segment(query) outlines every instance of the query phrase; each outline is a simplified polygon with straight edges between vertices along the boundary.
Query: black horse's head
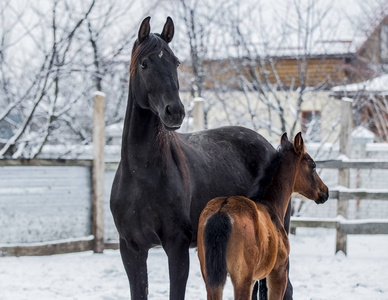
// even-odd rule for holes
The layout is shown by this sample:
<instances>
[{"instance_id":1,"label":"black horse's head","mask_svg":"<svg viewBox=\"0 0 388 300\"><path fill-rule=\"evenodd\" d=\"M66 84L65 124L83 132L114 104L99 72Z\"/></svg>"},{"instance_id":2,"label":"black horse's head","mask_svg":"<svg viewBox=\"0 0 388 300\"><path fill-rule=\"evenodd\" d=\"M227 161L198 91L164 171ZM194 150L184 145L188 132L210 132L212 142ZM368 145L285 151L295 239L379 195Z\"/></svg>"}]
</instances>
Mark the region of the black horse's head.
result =
<instances>
[{"instance_id":1,"label":"black horse's head","mask_svg":"<svg viewBox=\"0 0 388 300\"><path fill-rule=\"evenodd\" d=\"M154 114L158 115L162 123L167 130L174 130L179 129L183 121L185 115L184 108L179 96L179 85L177 71L179 65L179 61L167 44L172 40L174 33L174 25L172 19L168 17L161 34L156 34L150 33L150 16L143 20L138 33L138 38L133 47L130 71L130 75L132 94L136 96L137 104L143 109L150 109Z\"/></svg>"}]
</instances>

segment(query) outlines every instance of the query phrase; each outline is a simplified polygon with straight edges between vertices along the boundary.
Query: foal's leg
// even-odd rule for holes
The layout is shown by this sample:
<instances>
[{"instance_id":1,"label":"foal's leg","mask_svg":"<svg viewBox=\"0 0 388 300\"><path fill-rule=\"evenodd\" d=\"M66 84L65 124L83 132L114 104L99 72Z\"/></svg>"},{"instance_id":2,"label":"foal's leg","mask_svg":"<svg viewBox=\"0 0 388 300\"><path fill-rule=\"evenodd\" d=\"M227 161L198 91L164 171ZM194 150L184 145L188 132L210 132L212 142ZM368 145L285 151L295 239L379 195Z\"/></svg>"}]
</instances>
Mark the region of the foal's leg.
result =
<instances>
[{"instance_id":1,"label":"foal's leg","mask_svg":"<svg viewBox=\"0 0 388 300\"><path fill-rule=\"evenodd\" d=\"M126 241L120 238L120 251L125 270L130 284L131 299L147 299L148 291L148 284L147 267L146 262L148 255L148 249L134 249L128 245Z\"/></svg>"},{"instance_id":2,"label":"foal's leg","mask_svg":"<svg viewBox=\"0 0 388 300\"><path fill-rule=\"evenodd\" d=\"M274 270L268 275L267 280L269 292L268 293L268 299L271 300L282 300L287 286L288 275L287 274L286 266L285 265L276 270Z\"/></svg>"},{"instance_id":3,"label":"foal's leg","mask_svg":"<svg viewBox=\"0 0 388 300\"><path fill-rule=\"evenodd\" d=\"M264 279L259 281L259 299L262 300L267 300L268 298L268 294L267 281L268 280ZM288 235L289 233L290 226L291 208L291 201L289 201L289 203L284 219L284 227L287 233ZM290 281L289 276L288 274L288 278L286 291L284 295L283 300L293 300L293 287ZM287 266L287 275L288 273L289 275L289 270L290 264L288 259ZM258 300L257 295L253 294L252 299L253 300ZM256 283L254 291L257 289L256 285L258 284Z\"/></svg>"},{"instance_id":4,"label":"foal's leg","mask_svg":"<svg viewBox=\"0 0 388 300\"><path fill-rule=\"evenodd\" d=\"M185 296L186 287L189 271L189 253L190 239L185 236L177 237L179 236L175 236L170 238L171 239L163 244L164 249L168 257L169 272L170 282L170 300L184 300Z\"/></svg>"},{"instance_id":5,"label":"foal's leg","mask_svg":"<svg viewBox=\"0 0 388 300\"><path fill-rule=\"evenodd\" d=\"M207 286L206 285L207 293L207 300L222 300L223 288L225 287L221 285L222 286L216 287L218 288L213 289Z\"/></svg>"},{"instance_id":6,"label":"foal's leg","mask_svg":"<svg viewBox=\"0 0 388 300\"><path fill-rule=\"evenodd\" d=\"M234 278L232 273L231 278L234 290L234 299L237 300L250 300L252 296L252 292L254 283L253 279L251 276L247 276L244 278ZM242 274L238 274L239 277Z\"/></svg>"}]
</instances>

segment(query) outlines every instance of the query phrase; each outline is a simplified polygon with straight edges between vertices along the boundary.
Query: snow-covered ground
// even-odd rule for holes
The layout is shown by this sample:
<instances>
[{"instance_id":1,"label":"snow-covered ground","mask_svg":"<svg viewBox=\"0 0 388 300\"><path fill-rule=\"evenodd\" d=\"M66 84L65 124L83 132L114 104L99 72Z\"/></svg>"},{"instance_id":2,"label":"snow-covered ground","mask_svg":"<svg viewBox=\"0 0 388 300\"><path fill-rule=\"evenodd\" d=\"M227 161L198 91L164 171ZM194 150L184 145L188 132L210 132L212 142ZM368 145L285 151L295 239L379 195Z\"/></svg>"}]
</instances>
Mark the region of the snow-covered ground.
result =
<instances>
[{"instance_id":1,"label":"snow-covered ground","mask_svg":"<svg viewBox=\"0 0 388 300\"><path fill-rule=\"evenodd\" d=\"M291 235L291 279L294 286L294 299L326 299L349 299L353 300L364 299L384 300L388 299L388 235L348 236L348 257L341 253L334 256L335 238L335 231L328 229L305 229L299 228L296 236ZM118 251L110 250L102 254L94 254L89 252L39 257L6 257L0 258L0 300L20 300L24 299L35 300L79 299L84 300L111 300L128 299L129 288ZM168 299L168 280L167 259L161 248L151 250L149 254L149 282L150 294L149 299ZM199 268L199 263L194 248L190 251L191 259L191 266L186 295L189 300L207 299ZM228 281L224 293L224 299L233 299L231 285Z\"/></svg>"}]
</instances>

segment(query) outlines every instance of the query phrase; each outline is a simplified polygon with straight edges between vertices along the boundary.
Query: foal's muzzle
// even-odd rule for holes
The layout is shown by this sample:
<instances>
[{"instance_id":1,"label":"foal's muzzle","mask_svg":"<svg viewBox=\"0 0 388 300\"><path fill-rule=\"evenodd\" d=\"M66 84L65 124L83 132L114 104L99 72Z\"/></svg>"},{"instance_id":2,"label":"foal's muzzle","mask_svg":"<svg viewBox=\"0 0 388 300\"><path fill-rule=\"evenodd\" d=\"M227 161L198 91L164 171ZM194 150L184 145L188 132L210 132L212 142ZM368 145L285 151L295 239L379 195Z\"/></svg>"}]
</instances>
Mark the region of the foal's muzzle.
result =
<instances>
[{"instance_id":1,"label":"foal's muzzle","mask_svg":"<svg viewBox=\"0 0 388 300\"><path fill-rule=\"evenodd\" d=\"M326 202L328 200L329 196L329 191L327 187L325 192L320 192L318 196L319 196L317 200L315 202L318 204L322 204Z\"/></svg>"}]
</instances>

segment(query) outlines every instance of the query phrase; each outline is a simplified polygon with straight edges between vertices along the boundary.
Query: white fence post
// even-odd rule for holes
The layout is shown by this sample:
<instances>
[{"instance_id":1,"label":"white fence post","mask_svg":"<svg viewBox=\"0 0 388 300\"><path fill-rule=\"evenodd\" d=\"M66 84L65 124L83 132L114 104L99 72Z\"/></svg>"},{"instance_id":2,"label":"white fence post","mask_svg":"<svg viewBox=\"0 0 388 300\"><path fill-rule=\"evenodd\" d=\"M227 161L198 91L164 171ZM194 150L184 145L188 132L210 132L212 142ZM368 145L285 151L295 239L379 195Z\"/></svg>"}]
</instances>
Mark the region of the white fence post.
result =
<instances>
[{"instance_id":1,"label":"white fence post","mask_svg":"<svg viewBox=\"0 0 388 300\"><path fill-rule=\"evenodd\" d=\"M194 102L193 123L194 131L197 131L204 130L204 99L199 97L195 98L194 97Z\"/></svg>"},{"instance_id":2,"label":"white fence post","mask_svg":"<svg viewBox=\"0 0 388 300\"><path fill-rule=\"evenodd\" d=\"M104 119L105 111L105 94L101 92L96 92L94 95L93 129L93 165L92 170L93 176L93 203L92 207L93 211L92 226L92 233L94 236L94 242L93 249L95 253L102 253L104 249L104 184L105 162L104 152L105 142L105 123Z\"/></svg>"},{"instance_id":3,"label":"white fence post","mask_svg":"<svg viewBox=\"0 0 388 300\"><path fill-rule=\"evenodd\" d=\"M340 154L344 155L349 158L351 154L352 144L351 134L353 126L352 109L352 105L353 99L343 97L341 101L341 121L340 144ZM347 255L347 234L341 232L340 228L338 226L337 230L336 243L336 253L342 251ZM350 171L347 167L346 169L339 169L338 178L338 184L342 186L349 187L349 177ZM345 218L347 218L347 214L349 202L349 200L340 199L338 196L337 215L341 215Z\"/></svg>"}]
</instances>

